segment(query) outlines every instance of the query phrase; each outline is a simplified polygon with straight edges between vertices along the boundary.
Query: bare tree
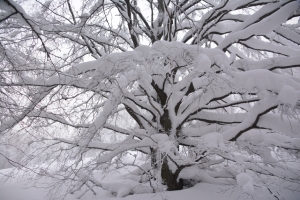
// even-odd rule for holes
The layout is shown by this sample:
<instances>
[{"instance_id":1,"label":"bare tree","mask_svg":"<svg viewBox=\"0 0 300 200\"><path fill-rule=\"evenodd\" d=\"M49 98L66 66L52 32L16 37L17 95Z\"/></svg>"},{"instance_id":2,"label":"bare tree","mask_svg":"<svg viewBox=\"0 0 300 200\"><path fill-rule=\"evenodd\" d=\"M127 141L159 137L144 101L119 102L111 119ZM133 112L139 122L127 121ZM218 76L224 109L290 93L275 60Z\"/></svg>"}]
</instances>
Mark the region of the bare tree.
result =
<instances>
[{"instance_id":1,"label":"bare tree","mask_svg":"<svg viewBox=\"0 0 300 200\"><path fill-rule=\"evenodd\" d=\"M278 199L266 179L272 177L273 183L280 180L299 185L299 170L290 165L299 161L300 139L299 111L300 107L300 81L299 76L300 56L299 1L287 0L139 0L62 0L26 2L18 4L11 0L1 0L0 5L0 45L1 50L0 79L0 134L7 136L21 130L29 146L34 145L33 149L25 151L28 156L21 164L41 175L51 176L61 183L69 182L71 194L83 186L94 192L93 187L98 186L122 196L135 193L158 191L166 186L167 190L180 190L186 185L191 186L198 182L238 185L251 194L256 186L263 186ZM109 167L134 166L138 169L127 178L136 180L135 184L113 187L93 178L93 171ZM150 156L142 167L137 161L125 161L122 156L136 151ZM48 170L54 165L60 165L59 171Z\"/></svg>"}]
</instances>

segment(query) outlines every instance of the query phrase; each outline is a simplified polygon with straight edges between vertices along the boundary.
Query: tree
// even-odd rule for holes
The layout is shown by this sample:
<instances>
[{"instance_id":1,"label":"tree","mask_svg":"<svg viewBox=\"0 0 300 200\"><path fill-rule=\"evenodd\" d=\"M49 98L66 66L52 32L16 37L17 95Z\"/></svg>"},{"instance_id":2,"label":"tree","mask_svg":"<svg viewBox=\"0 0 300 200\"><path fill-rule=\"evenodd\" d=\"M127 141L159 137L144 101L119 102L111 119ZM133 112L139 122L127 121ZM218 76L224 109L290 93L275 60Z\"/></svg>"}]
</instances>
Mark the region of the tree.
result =
<instances>
[{"instance_id":1,"label":"tree","mask_svg":"<svg viewBox=\"0 0 300 200\"><path fill-rule=\"evenodd\" d=\"M1 35L0 116L0 135L12 135L21 130L26 140L26 145L35 147L26 151L27 157L20 164L40 175L50 176L57 180L55 187L67 182L71 185L69 192L74 192L84 186L92 190L95 185L121 196L136 193L158 191L165 187L169 190L179 190L186 186L191 186L198 182L239 185L250 195L256 186L263 186L278 199L268 180L289 182L298 185L300 181L299 170L291 165L299 162L300 140L299 136L300 82L299 76L300 56L300 24L296 22L300 12L298 1L288 0L157 0L133 1L125 0L84 0L80 1L62 0L26 2L18 4L11 0L2 0L0 8ZM127 179L136 180L120 187L103 183L92 176L94 170L134 165L137 169ZM145 164L121 159L125 154L139 152L149 156ZM37 12L25 11L20 5L26 8L34 7ZM37 160L45 164L36 167ZM60 170L52 171L54 165Z\"/></svg>"}]
</instances>

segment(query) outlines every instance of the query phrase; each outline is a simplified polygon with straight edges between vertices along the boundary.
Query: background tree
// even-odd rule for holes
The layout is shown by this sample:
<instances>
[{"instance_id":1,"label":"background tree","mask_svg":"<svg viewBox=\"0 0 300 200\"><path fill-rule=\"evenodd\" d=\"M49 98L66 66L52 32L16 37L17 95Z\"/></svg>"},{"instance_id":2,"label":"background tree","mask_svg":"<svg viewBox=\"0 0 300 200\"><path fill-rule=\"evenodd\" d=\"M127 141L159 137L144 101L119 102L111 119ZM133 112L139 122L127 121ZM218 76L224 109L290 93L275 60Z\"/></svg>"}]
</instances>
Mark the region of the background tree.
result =
<instances>
[{"instance_id":1,"label":"background tree","mask_svg":"<svg viewBox=\"0 0 300 200\"><path fill-rule=\"evenodd\" d=\"M298 1L286 0L279 1L269 0L157 0L132 1L126 0L84 0L80 1L64 0L22 2L18 4L11 0L1 0L0 5L1 38L0 93L0 134L13 137L19 133L21 140L17 147L25 150L26 158L19 163L39 175L49 176L57 180L54 187L58 188L60 183L69 184L71 193L84 186L94 192L93 187L98 186L111 191L119 196L144 192L155 192L163 189L180 190L185 185L191 186L198 182L239 185L248 193L253 193L256 186L263 186L278 199L270 183L282 181L299 185L299 169L294 167L299 161L300 141L299 137L300 81L298 68L300 64L300 41L298 16L300 12ZM134 166L138 169L127 176L130 180L123 185L105 184L93 177L93 170L116 168L123 166ZM123 159L122 156L136 151L150 156L145 163ZM59 170L51 170L55 165Z\"/></svg>"}]
</instances>

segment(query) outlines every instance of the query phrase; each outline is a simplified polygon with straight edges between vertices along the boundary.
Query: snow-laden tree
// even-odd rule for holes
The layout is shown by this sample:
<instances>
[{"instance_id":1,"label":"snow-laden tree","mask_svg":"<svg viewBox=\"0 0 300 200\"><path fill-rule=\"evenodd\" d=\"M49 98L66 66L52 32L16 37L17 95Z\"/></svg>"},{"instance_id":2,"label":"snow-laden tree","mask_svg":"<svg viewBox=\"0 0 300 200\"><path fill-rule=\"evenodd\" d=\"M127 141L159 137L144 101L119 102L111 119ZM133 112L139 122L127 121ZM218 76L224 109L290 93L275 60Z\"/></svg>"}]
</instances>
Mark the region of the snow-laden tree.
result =
<instances>
[{"instance_id":1,"label":"snow-laden tree","mask_svg":"<svg viewBox=\"0 0 300 200\"><path fill-rule=\"evenodd\" d=\"M240 186L245 192L254 195L255 187L263 187L277 198L281 197L273 190L274 184L299 186L300 180L299 162L300 136L299 112L300 108L300 81L298 68L300 64L300 25L298 18L300 11L300 1L287 0L82 0L25 1L18 4L12 0L0 0L0 46L1 50L0 79L0 133L2 137L18 138L20 142L13 144L15 148L21 148L27 157L16 162L39 175L49 176L55 179L55 186L60 187L60 183L70 184L69 192L73 193L83 186L94 192L93 187L98 186L120 196L136 193L155 192L165 189L176 190L202 182L214 184L225 184ZM118 183L105 183L93 177L93 171L111 169L134 165L137 169L131 172ZM136 157L136 153L146 155L144 163ZM134 159L122 159L126 154L132 154Z\"/></svg>"}]
</instances>

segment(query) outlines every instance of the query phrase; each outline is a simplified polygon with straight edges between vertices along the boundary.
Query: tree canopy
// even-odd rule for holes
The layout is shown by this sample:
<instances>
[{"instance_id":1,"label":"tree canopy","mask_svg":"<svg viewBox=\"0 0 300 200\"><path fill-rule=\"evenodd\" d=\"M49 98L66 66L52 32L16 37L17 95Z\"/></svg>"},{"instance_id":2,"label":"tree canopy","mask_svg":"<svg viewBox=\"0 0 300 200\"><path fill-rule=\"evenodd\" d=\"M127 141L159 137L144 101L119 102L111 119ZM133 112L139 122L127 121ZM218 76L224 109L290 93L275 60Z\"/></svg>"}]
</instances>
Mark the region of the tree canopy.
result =
<instances>
[{"instance_id":1,"label":"tree canopy","mask_svg":"<svg viewBox=\"0 0 300 200\"><path fill-rule=\"evenodd\" d=\"M83 186L92 191L95 185L120 196L137 193L171 190L179 190L186 186L190 187L199 182L240 186L246 193L253 195L256 187L265 187L276 199L281 197L272 190L272 184L292 183L291 190L298 190L292 186L300 184L299 160L300 140L300 80L299 76L300 56L300 2L292 0L118 0L74 0L26 1L0 0L0 136L8 139L1 145L22 150L25 157L20 161L10 160L17 167L29 169L38 175L49 176L57 180L52 188L68 183L70 187L69 192L73 193ZM108 170L128 166L137 167L127 176L124 184L106 184L93 177L93 171ZM136 151L140 155L147 155L143 162L137 158ZM127 154L132 154L133 159L123 159ZM10 158L1 151L1 155Z\"/></svg>"}]
</instances>

